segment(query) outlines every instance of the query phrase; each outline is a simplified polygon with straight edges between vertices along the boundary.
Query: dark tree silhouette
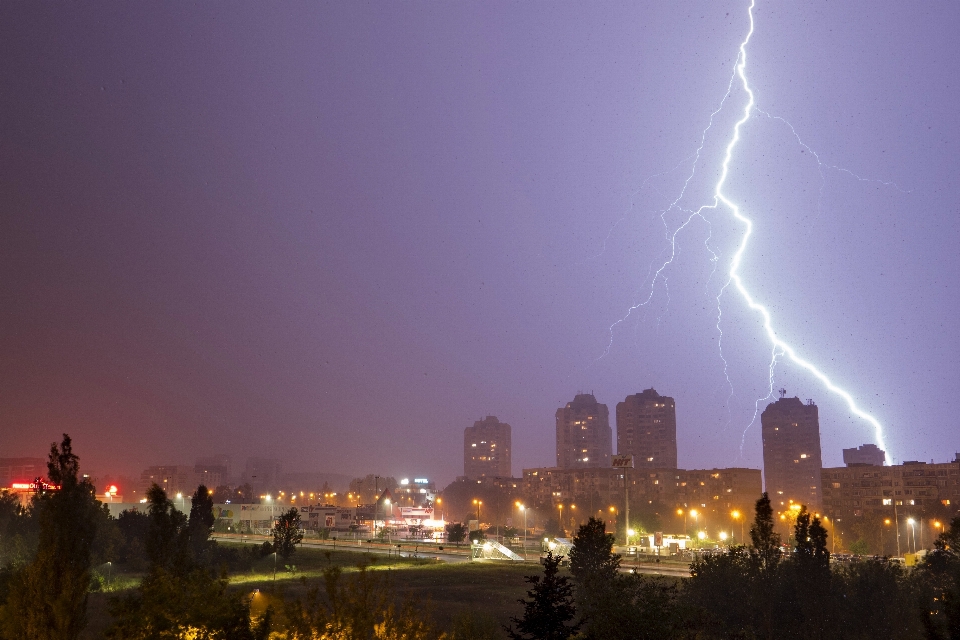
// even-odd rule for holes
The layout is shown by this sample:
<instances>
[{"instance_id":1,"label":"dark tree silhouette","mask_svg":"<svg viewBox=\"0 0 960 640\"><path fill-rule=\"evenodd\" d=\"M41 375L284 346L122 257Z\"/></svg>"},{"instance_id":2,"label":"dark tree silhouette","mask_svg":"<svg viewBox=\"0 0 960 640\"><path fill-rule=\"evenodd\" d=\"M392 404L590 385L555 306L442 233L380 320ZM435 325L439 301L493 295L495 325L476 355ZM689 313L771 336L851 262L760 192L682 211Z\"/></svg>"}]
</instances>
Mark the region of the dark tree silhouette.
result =
<instances>
[{"instance_id":1,"label":"dark tree silhouette","mask_svg":"<svg viewBox=\"0 0 960 640\"><path fill-rule=\"evenodd\" d=\"M211 493L205 485L199 485L192 497L188 525L188 535L194 560L198 562L203 562L208 554L210 546L209 538L215 521L213 510L213 501Z\"/></svg>"},{"instance_id":2,"label":"dark tree silhouette","mask_svg":"<svg viewBox=\"0 0 960 640\"><path fill-rule=\"evenodd\" d=\"M148 512L150 520L145 547L152 571L161 570L180 575L187 572L191 564L191 558L186 516L174 508L172 501L168 499L164 490L154 483L147 492Z\"/></svg>"},{"instance_id":3,"label":"dark tree silhouette","mask_svg":"<svg viewBox=\"0 0 960 640\"><path fill-rule=\"evenodd\" d=\"M765 491L755 504L755 520L750 530L750 535L754 551L765 567L775 566L779 561L781 540L779 534L774 533L774 525L773 512L768 495Z\"/></svg>"},{"instance_id":4,"label":"dark tree silhouette","mask_svg":"<svg viewBox=\"0 0 960 640\"><path fill-rule=\"evenodd\" d=\"M921 569L924 580L928 585L927 604L924 608L924 623L929 638L934 639L944 638L952 640L960 638L960 516L956 516L945 530L938 537L934 545L934 551L928 555Z\"/></svg>"},{"instance_id":5,"label":"dark tree silhouette","mask_svg":"<svg viewBox=\"0 0 960 640\"><path fill-rule=\"evenodd\" d=\"M291 509L280 516L275 523L273 530L273 539L274 537L273 549L278 555L286 560L295 552L296 546L302 541L303 533L300 527L301 519L299 511L296 507L292 507Z\"/></svg>"},{"instance_id":6,"label":"dark tree silhouette","mask_svg":"<svg viewBox=\"0 0 960 640\"><path fill-rule=\"evenodd\" d=\"M450 523L445 526L448 541L454 543L458 546L465 540L468 532L466 524L460 523Z\"/></svg>"},{"instance_id":7,"label":"dark tree silhouette","mask_svg":"<svg viewBox=\"0 0 960 640\"><path fill-rule=\"evenodd\" d=\"M57 489L40 493L32 503L39 522L38 548L33 561L13 576L7 600L0 613L1 630L8 637L29 640L71 640L78 637L86 624L87 599L91 580L91 551L97 531L98 511L94 487L79 475L79 458L73 453L70 435L64 434L60 445L52 443L48 460L48 478Z\"/></svg>"},{"instance_id":8,"label":"dark tree silhouette","mask_svg":"<svg viewBox=\"0 0 960 640\"><path fill-rule=\"evenodd\" d=\"M549 552L543 561L544 575L527 576L525 580L533 586L527 593L528 599L519 599L524 606L523 618L510 618L515 628L504 627L512 640L565 640L575 635L581 626L581 622L573 622L576 616L576 609L573 597L573 587L568 578L559 574L560 557Z\"/></svg>"},{"instance_id":9,"label":"dark tree silhouette","mask_svg":"<svg viewBox=\"0 0 960 640\"><path fill-rule=\"evenodd\" d=\"M805 568L815 568L822 571L829 569L829 552L826 547L827 533L819 518L810 514L807 510L806 506L802 506L797 515L794 531L795 545L795 558L800 565Z\"/></svg>"},{"instance_id":10,"label":"dark tree silhouette","mask_svg":"<svg viewBox=\"0 0 960 640\"><path fill-rule=\"evenodd\" d=\"M570 552L571 571L576 581L583 584L596 581L609 582L616 576L620 566L620 557L612 552L614 541L614 535L605 532L605 523L591 516L586 524L581 525L573 541L573 546Z\"/></svg>"}]
</instances>

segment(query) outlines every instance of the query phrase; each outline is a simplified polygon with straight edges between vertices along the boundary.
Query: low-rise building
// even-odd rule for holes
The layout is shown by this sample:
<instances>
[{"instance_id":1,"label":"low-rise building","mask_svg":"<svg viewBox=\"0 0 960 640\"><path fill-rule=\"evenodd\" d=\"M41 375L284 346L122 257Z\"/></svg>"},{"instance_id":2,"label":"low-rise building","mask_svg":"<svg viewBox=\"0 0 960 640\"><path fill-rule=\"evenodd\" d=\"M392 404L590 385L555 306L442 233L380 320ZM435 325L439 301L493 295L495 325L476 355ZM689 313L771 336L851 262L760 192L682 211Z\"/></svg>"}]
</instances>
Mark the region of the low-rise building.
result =
<instances>
[{"instance_id":1,"label":"low-rise building","mask_svg":"<svg viewBox=\"0 0 960 640\"><path fill-rule=\"evenodd\" d=\"M831 518L852 519L871 515L886 517L894 515L894 506L899 508L898 513L919 513L922 508L948 507L948 511L955 511L960 503L960 453L953 462L929 463L913 461L891 466L852 464L846 467L826 468L822 469L822 482L824 501L823 511Z\"/></svg>"},{"instance_id":2,"label":"low-rise building","mask_svg":"<svg viewBox=\"0 0 960 640\"><path fill-rule=\"evenodd\" d=\"M141 474L139 485L140 494L144 500L151 485L156 484L164 490L168 498L173 499L178 493L182 497L188 497L193 495L199 485L202 484L201 475L196 472L194 466L180 465L160 465L146 468ZM216 485L207 488L215 488Z\"/></svg>"},{"instance_id":3,"label":"low-rise building","mask_svg":"<svg viewBox=\"0 0 960 640\"><path fill-rule=\"evenodd\" d=\"M39 478L45 478L48 473L47 460L42 458L23 457L21 458L0 458L0 488L9 488L13 484L28 484Z\"/></svg>"},{"instance_id":4,"label":"low-rise building","mask_svg":"<svg viewBox=\"0 0 960 640\"><path fill-rule=\"evenodd\" d=\"M667 469L628 469L596 468L567 469L549 467L524 469L522 490L525 501L542 509L575 504L582 520L600 511L617 510L625 508L625 480L629 491L630 510L641 511L643 503L664 509L662 521L665 528L678 530L707 522L731 524L731 513L737 512L739 517L749 518L762 491L762 478L760 469L734 468L699 470ZM672 514L681 518L693 510L695 520L673 522L667 516Z\"/></svg>"}]
</instances>

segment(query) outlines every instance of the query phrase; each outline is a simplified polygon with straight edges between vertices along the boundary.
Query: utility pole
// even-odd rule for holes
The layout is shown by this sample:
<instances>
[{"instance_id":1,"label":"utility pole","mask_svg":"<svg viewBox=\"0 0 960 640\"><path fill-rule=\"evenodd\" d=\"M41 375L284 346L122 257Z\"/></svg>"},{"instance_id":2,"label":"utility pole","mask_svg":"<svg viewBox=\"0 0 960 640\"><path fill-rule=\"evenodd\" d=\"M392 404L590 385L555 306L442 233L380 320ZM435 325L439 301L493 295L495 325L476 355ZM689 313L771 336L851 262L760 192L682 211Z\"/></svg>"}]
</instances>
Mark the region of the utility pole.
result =
<instances>
[{"instance_id":1,"label":"utility pole","mask_svg":"<svg viewBox=\"0 0 960 640\"><path fill-rule=\"evenodd\" d=\"M898 557L901 557L900 538L899 522L898 518L897 503L896 499L894 499L895 522L896 530L897 554Z\"/></svg>"},{"instance_id":2,"label":"utility pole","mask_svg":"<svg viewBox=\"0 0 960 640\"><path fill-rule=\"evenodd\" d=\"M624 484L625 506L625 537L626 545L629 546L629 489L626 470L624 470Z\"/></svg>"}]
</instances>

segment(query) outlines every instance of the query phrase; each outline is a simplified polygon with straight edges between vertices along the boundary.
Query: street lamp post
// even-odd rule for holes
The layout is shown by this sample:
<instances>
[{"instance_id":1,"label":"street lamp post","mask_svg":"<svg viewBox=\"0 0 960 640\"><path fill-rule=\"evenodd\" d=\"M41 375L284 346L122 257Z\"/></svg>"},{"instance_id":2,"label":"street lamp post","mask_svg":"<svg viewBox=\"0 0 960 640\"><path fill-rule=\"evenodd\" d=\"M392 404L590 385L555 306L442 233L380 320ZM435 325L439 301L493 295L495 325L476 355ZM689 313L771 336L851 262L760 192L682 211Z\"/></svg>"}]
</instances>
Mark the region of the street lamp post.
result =
<instances>
[{"instance_id":1,"label":"street lamp post","mask_svg":"<svg viewBox=\"0 0 960 640\"><path fill-rule=\"evenodd\" d=\"M884 531L883 525L889 526L891 522L889 518L886 518L880 528L881 555L882 556L886 556L885 550L884 537L883 539Z\"/></svg>"},{"instance_id":2,"label":"street lamp post","mask_svg":"<svg viewBox=\"0 0 960 640\"><path fill-rule=\"evenodd\" d=\"M277 566L277 552L274 552L273 554L275 558L273 581L275 582L276 578Z\"/></svg>"},{"instance_id":3,"label":"street lamp post","mask_svg":"<svg viewBox=\"0 0 960 640\"><path fill-rule=\"evenodd\" d=\"M912 533L913 547L913 551L915 554L917 550L916 545L916 539L915 522L914 518L910 517L907 521L911 528Z\"/></svg>"},{"instance_id":4,"label":"street lamp post","mask_svg":"<svg viewBox=\"0 0 960 640\"><path fill-rule=\"evenodd\" d=\"M518 502L517 501L517 505L519 509L523 514L523 523L524 536L523 543L524 561L527 557L527 534L526 511L526 506Z\"/></svg>"},{"instance_id":5,"label":"street lamp post","mask_svg":"<svg viewBox=\"0 0 960 640\"><path fill-rule=\"evenodd\" d=\"M897 556L901 557L900 535L898 513L897 506L897 502L898 501L894 500L894 508L895 518L894 520L896 531Z\"/></svg>"},{"instance_id":6,"label":"street lamp post","mask_svg":"<svg viewBox=\"0 0 960 640\"><path fill-rule=\"evenodd\" d=\"M377 536L377 521L379 510L379 488L378 486L379 476L375 474L375 492L374 499L375 497L374 526L374 540Z\"/></svg>"},{"instance_id":7,"label":"street lamp post","mask_svg":"<svg viewBox=\"0 0 960 640\"><path fill-rule=\"evenodd\" d=\"M473 502L477 507L477 512L478 530L482 532L481 519L481 510L483 502L478 499L474 499Z\"/></svg>"},{"instance_id":8,"label":"street lamp post","mask_svg":"<svg viewBox=\"0 0 960 640\"><path fill-rule=\"evenodd\" d=\"M563 525L562 514L563 506L562 502L558 504L559 514L559 518L558 523L560 531L562 534L564 532Z\"/></svg>"},{"instance_id":9,"label":"street lamp post","mask_svg":"<svg viewBox=\"0 0 960 640\"><path fill-rule=\"evenodd\" d=\"M731 514L735 521L740 521L741 527L741 536L740 543L741 545L745 544L744 526L744 522L741 514L738 510L734 510Z\"/></svg>"},{"instance_id":10,"label":"street lamp post","mask_svg":"<svg viewBox=\"0 0 960 640\"><path fill-rule=\"evenodd\" d=\"M386 523L387 513L386 508L389 507L390 509L390 514L392 517L392 506L390 498L385 498L384 501L385 508L384 511L384 524L382 530L381 530L385 537L387 534Z\"/></svg>"}]
</instances>

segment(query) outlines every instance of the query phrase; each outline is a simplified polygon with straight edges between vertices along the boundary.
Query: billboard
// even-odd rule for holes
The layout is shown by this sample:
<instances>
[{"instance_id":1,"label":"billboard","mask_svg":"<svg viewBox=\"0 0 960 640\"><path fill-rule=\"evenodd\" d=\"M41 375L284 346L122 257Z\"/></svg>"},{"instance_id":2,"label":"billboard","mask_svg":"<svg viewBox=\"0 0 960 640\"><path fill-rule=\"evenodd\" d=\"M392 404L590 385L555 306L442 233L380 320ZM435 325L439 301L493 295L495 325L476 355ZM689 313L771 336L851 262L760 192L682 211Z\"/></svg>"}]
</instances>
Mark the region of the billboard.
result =
<instances>
[{"instance_id":1,"label":"billboard","mask_svg":"<svg viewBox=\"0 0 960 640\"><path fill-rule=\"evenodd\" d=\"M617 455L611 457L612 468L634 468L634 461L632 455Z\"/></svg>"},{"instance_id":2,"label":"billboard","mask_svg":"<svg viewBox=\"0 0 960 640\"><path fill-rule=\"evenodd\" d=\"M428 520L433 520L434 509L431 507L400 507L400 516L407 525L419 525Z\"/></svg>"}]
</instances>

